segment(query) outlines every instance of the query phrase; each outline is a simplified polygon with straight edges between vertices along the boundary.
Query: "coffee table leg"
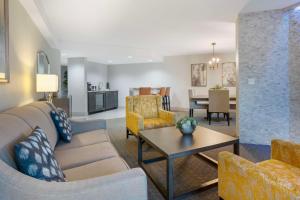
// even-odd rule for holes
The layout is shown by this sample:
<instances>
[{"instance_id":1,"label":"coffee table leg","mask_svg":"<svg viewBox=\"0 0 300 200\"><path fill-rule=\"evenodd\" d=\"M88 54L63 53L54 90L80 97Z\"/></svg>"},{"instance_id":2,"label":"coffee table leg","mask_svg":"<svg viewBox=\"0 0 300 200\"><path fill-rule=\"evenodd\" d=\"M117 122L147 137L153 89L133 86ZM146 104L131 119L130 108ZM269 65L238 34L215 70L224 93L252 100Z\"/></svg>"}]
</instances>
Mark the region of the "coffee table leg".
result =
<instances>
[{"instance_id":1,"label":"coffee table leg","mask_svg":"<svg viewBox=\"0 0 300 200\"><path fill-rule=\"evenodd\" d=\"M173 169L173 162L174 162L172 158L167 158L167 196L168 200L173 200L174 196L174 186Z\"/></svg>"},{"instance_id":2,"label":"coffee table leg","mask_svg":"<svg viewBox=\"0 0 300 200\"><path fill-rule=\"evenodd\" d=\"M138 164L141 165L142 165L143 158L142 157L142 138L140 137L138 137Z\"/></svg>"},{"instance_id":3,"label":"coffee table leg","mask_svg":"<svg viewBox=\"0 0 300 200\"><path fill-rule=\"evenodd\" d=\"M234 142L234 154L239 155L240 155L239 142L238 140L235 144Z\"/></svg>"}]
</instances>

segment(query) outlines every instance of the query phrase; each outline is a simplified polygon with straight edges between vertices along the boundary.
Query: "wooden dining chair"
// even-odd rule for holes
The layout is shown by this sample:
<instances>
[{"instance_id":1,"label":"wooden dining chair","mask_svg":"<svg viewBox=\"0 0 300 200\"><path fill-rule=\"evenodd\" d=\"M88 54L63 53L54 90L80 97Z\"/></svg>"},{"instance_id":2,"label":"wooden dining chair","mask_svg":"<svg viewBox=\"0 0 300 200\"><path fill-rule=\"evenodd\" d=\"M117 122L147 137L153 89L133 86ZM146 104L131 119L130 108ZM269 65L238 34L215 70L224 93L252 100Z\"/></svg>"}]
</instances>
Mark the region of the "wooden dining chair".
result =
<instances>
[{"instance_id":1,"label":"wooden dining chair","mask_svg":"<svg viewBox=\"0 0 300 200\"><path fill-rule=\"evenodd\" d=\"M170 107L170 90L171 88L170 87L166 87L166 92L165 96L166 100L166 110L170 111L171 110Z\"/></svg>"},{"instance_id":2,"label":"wooden dining chair","mask_svg":"<svg viewBox=\"0 0 300 200\"><path fill-rule=\"evenodd\" d=\"M139 95L151 95L151 87L142 87L140 88L139 89Z\"/></svg>"},{"instance_id":3,"label":"wooden dining chair","mask_svg":"<svg viewBox=\"0 0 300 200\"><path fill-rule=\"evenodd\" d=\"M229 102L229 90L223 90L225 89L220 90L212 89L214 90L209 90L209 101L208 112L208 116L209 126L211 123L212 115L213 113L217 113L218 115L221 113L223 113L227 120L228 124L229 127L230 125L230 116L229 111L230 107Z\"/></svg>"},{"instance_id":4,"label":"wooden dining chair","mask_svg":"<svg viewBox=\"0 0 300 200\"><path fill-rule=\"evenodd\" d=\"M165 87L161 87L159 93L159 94L162 98L162 106L164 110L168 109L165 107L167 107L166 104L167 106L166 101L166 88Z\"/></svg>"}]
</instances>

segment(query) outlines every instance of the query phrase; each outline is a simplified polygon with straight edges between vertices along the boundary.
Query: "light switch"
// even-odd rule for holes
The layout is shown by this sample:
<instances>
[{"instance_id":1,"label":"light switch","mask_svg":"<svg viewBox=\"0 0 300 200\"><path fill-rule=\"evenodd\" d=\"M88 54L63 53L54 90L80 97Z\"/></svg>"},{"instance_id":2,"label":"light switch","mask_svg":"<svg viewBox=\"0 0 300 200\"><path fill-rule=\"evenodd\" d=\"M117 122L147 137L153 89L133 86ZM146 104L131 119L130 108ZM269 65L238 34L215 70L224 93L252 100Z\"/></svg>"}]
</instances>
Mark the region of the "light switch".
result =
<instances>
[{"instance_id":1,"label":"light switch","mask_svg":"<svg viewBox=\"0 0 300 200\"><path fill-rule=\"evenodd\" d=\"M255 85L255 78L249 78L248 81L248 85Z\"/></svg>"}]
</instances>

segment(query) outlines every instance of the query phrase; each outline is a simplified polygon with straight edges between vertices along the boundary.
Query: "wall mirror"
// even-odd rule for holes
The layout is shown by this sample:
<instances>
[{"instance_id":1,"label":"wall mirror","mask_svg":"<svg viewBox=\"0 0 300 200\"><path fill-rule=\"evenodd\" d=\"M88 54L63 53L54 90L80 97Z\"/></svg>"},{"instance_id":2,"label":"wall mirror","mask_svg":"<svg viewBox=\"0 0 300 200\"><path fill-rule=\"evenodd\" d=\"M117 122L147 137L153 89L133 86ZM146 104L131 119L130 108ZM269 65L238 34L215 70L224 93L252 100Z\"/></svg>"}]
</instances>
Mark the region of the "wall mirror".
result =
<instances>
[{"instance_id":1,"label":"wall mirror","mask_svg":"<svg viewBox=\"0 0 300 200\"><path fill-rule=\"evenodd\" d=\"M8 53L9 53L8 48L9 46L8 41L8 31L9 33L8 24L8 0L0 0L0 83L4 83L9 82L9 61L8 63L9 58Z\"/></svg>"},{"instance_id":2,"label":"wall mirror","mask_svg":"<svg viewBox=\"0 0 300 200\"><path fill-rule=\"evenodd\" d=\"M39 51L37 54L37 74L50 74L50 64L47 54L43 51Z\"/></svg>"}]
</instances>

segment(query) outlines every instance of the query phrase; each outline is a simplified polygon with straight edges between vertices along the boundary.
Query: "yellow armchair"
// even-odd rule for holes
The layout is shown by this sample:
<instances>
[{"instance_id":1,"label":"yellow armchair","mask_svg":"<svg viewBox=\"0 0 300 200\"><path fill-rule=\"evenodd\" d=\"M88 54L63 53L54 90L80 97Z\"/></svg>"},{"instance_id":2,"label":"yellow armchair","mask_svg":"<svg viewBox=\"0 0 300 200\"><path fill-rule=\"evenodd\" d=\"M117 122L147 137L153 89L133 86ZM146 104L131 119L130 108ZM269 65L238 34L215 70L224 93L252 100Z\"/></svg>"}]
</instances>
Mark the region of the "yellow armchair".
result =
<instances>
[{"instance_id":1,"label":"yellow armchair","mask_svg":"<svg viewBox=\"0 0 300 200\"><path fill-rule=\"evenodd\" d=\"M126 97L126 118L127 136L132 135L138 136L139 131L147 129L158 128L170 126L175 126L175 113L163 110L162 107L162 100L161 96L155 95L143 95L141 96L130 96Z\"/></svg>"},{"instance_id":2,"label":"yellow armchair","mask_svg":"<svg viewBox=\"0 0 300 200\"><path fill-rule=\"evenodd\" d=\"M271 159L255 164L229 152L221 152L219 155L219 162L218 173L219 183L218 192L221 199L228 200L300 200L300 165L299 161L300 157L300 145L293 143L280 140L273 140L271 150L272 152Z\"/></svg>"}]
</instances>

